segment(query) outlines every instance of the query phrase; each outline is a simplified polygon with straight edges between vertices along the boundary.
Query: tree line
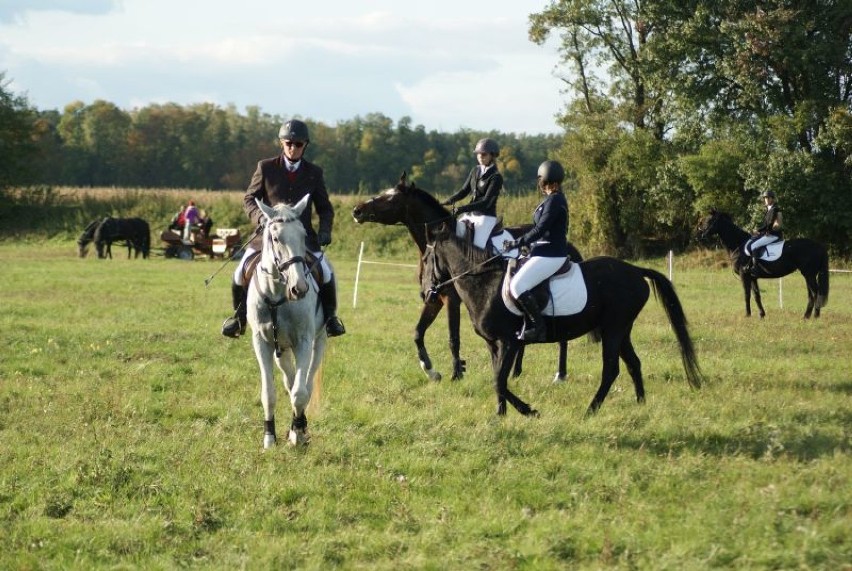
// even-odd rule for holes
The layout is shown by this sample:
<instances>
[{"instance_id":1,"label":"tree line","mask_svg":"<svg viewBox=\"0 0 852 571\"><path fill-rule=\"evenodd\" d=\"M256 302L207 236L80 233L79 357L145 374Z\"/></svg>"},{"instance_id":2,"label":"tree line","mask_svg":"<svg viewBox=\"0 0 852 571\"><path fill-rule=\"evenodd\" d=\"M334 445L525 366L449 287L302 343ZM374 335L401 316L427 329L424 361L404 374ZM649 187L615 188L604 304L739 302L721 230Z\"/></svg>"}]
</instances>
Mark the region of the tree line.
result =
<instances>
[{"instance_id":1,"label":"tree line","mask_svg":"<svg viewBox=\"0 0 852 571\"><path fill-rule=\"evenodd\" d=\"M690 243L697 216L712 206L730 212L743 226L751 226L760 215L759 192L774 190L783 209L787 234L813 237L847 256L852 228L852 4L847 0L708 0L553 0L540 12L529 15L529 40L539 43L558 35L565 103L563 114L555 120L564 129L560 135L534 135L461 130L455 133L432 132L406 118L395 122L379 112L330 125L305 117L313 139L306 156L324 167L330 192L371 194L390 185L404 168L420 187L445 195L457 189L474 163L472 149L477 139L489 135L503 147L498 164L505 177L507 193L532 191L538 164L546 158L558 158L567 167L572 240L594 251L633 257ZM0 74L0 185L19 184L244 189L258 159L274 154L278 126L289 117L271 116L252 106L242 114L232 106L162 104L125 111L106 101L69 103L63 111L37 111L5 88Z\"/></svg>"}]
</instances>

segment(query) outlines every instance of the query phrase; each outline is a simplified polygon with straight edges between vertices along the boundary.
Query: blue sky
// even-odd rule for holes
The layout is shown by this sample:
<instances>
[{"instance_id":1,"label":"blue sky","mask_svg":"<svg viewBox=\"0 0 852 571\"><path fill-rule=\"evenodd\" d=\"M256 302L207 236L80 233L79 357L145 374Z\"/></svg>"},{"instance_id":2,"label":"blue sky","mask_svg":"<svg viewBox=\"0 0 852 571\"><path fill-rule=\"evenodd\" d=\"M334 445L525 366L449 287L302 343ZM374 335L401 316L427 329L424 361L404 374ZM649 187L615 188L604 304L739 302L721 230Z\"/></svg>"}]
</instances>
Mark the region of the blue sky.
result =
<instances>
[{"instance_id":1,"label":"blue sky","mask_svg":"<svg viewBox=\"0 0 852 571\"><path fill-rule=\"evenodd\" d=\"M9 88L40 109L62 109L68 102L106 99L127 110L153 103L174 102L183 105L200 102L235 105L241 113L250 105L259 106L263 112L285 116L296 115L330 123L378 112L397 120L405 115L428 130L453 131L462 128L522 133L558 132L554 117L564 105L563 82L553 74L559 58L555 39L540 47L528 40L528 15L543 10L550 0L430 1L283 0L0 0L0 71L5 71Z\"/></svg>"}]
</instances>

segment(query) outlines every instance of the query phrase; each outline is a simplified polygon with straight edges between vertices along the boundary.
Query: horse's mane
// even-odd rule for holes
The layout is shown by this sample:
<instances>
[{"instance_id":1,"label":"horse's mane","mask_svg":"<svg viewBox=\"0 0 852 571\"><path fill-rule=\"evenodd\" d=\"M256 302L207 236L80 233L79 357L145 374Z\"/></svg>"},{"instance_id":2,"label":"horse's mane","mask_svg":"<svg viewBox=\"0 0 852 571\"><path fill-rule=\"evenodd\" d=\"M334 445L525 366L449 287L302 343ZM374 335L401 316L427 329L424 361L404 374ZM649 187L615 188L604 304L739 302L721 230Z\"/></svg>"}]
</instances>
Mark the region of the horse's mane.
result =
<instances>
[{"instance_id":1,"label":"horse's mane","mask_svg":"<svg viewBox=\"0 0 852 571\"><path fill-rule=\"evenodd\" d=\"M442 240L451 241L458 246L465 258L473 265L481 265L485 267L503 268L503 259L499 256L495 256L487 250L474 246L471 240L457 236L453 228L447 225L448 232L439 239Z\"/></svg>"},{"instance_id":2,"label":"horse's mane","mask_svg":"<svg viewBox=\"0 0 852 571\"><path fill-rule=\"evenodd\" d=\"M441 205L440 201L427 191L417 187L412 182L409 186L405 187L405 191L416 194L417 199L423 202L428 206L438 208L436 209L447 211L449 213L443 205Z\"/></svg>"}]
</instances>

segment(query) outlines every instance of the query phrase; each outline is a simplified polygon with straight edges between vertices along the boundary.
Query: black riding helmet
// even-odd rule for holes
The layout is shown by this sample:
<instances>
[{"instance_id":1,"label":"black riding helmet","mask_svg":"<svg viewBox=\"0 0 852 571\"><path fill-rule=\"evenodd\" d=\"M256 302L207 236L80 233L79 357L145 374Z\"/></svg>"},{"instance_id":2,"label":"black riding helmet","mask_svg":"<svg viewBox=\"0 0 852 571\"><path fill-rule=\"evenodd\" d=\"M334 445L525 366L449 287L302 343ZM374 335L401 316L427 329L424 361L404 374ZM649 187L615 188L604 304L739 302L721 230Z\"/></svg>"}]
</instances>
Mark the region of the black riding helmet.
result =
<instances>
[{"instance_id":1,"label":"black riding helmet","mask_svg":"<svg viewBox=\"0 0 852 571\"><path fill-rule=\"evenodd\" d=\"M484 153L489 153L496 157L499 156L500 151L499 146L495 140L488 138L484 138L479 140L476 144L474 151L475 154Z\"/></svg>"},{"instance_id":2,"label":"black riding helmet","mask_svg":"<svg viewBox=\"0 0 852 571\"><path fill-rule=\"evenodd\" d=\"M563 183L565 176L565 172L563 166L558 161L552 160L542 162L538 169L537 175L541 183Z\"/></svg>"},{"instance_id":3,"label":"black riding helmet","mask_svg":"<svg viewBox=\"0 0 852 571\"><path fill-rule=\"evenodd\" d=\"M295 118L284 123L279 130L279 139L283 139L307 143L310 141L308 129L307 125L303 122Z\"/></svg>"}]
</instances>

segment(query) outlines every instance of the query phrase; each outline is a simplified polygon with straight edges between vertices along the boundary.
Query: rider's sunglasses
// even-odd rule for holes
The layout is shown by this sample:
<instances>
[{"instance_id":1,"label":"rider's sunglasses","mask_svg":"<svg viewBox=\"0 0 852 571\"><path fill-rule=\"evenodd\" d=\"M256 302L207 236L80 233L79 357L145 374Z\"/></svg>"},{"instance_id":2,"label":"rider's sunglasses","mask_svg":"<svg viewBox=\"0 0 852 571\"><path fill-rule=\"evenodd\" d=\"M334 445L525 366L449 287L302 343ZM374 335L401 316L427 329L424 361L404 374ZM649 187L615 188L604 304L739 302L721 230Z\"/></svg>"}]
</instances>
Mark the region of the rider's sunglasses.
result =
<instances>
[{"instance_id":1,"label":"rider's sunglasses","mask_svg":"<svg viewBox=\"0 0 852 571\"><path fill-rule=\"evenodd\" d=\"M305 143L300 141L292 141L284 140L283 144L288 147L302 148L303 147Z\"/></svg>"}]
</instances>

